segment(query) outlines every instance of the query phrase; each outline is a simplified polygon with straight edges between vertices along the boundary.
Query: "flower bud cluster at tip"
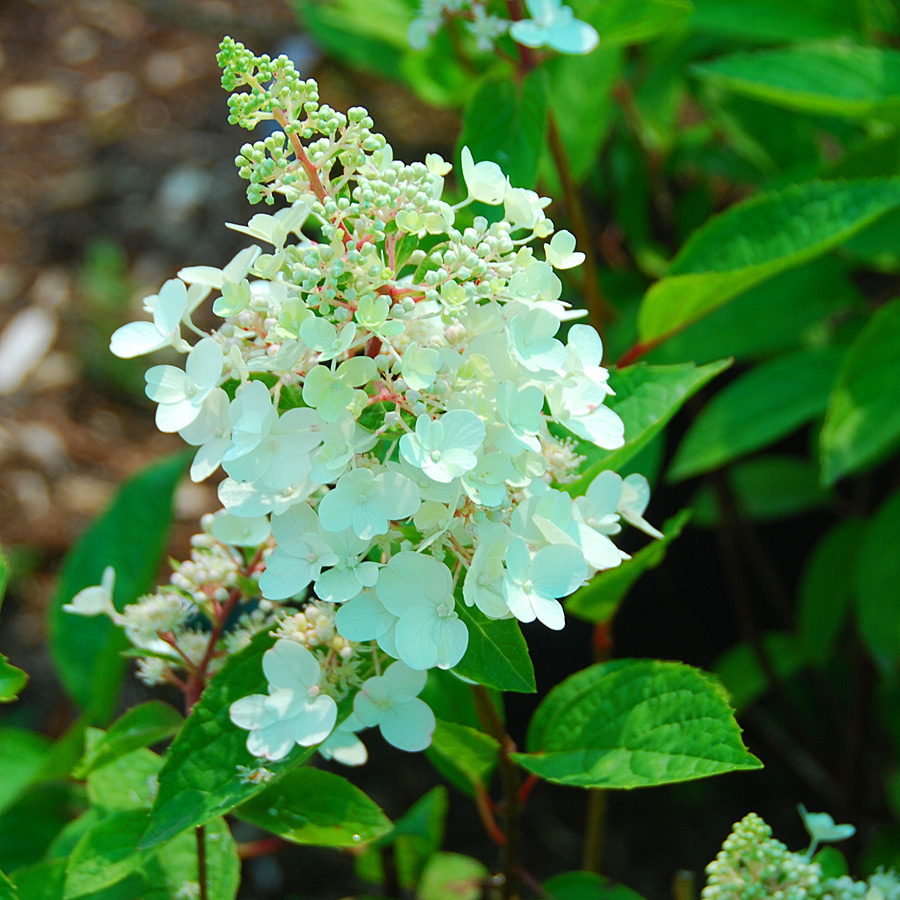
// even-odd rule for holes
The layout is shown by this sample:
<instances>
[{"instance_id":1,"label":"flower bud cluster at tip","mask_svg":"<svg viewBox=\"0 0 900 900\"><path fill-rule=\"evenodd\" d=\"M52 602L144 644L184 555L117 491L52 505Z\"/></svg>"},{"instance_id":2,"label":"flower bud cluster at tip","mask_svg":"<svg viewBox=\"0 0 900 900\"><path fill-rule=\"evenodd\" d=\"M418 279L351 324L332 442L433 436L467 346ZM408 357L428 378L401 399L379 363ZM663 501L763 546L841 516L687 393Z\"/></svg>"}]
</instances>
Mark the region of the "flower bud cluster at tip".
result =
<instances>
[{"instance_id":1,"label":"flower bud cluster at tip","mask_svg":"<svg viewBox=\"0 0 900 900\"><path fill-rule=\"evenodd\" d=\"M808 859L806 853L790 852L785 845L773 837L771 827L757 814L749 813L735 825L716 858L706 869L707 883L701 894L702 900L838 900L900 900L900 880L895 872L880 869L866 880L857 881L848 876L824 877L820 863Z\"/></svg>"},{"instance_id":2,"label":"flower bud cluster at tip","mask_svg":"<svg viewBox=\"0 0 900 900\"><path fill-rule=\"evenodd\" d=\"M644 518L650 491L644 476L601 471L576 499L558 487L573 481L590 445L613 451L624 444L624 424L605 402L612 393L598 333L584 324L571 324L564 342L557 333L580 314L563 301L559 273L584 260L569 232L556 232L545 212L549 199L511 185L498 165L461 153L466 200L452 207L441 195L452 166L433 153L422 163L399 163L363 109L341 116L320 105L314 81L302 81L285 58L257 57L227 38L220 54L226 86L251 88L230 105L235 119L248 126L262 116L283 116L292 140L263 145L258 162L290 159L256 184L290 202L280 210L231 227L257 241L222 268L201 265L185 268L143 303L152 320L124 325L111 338L111 351L125 358L168 347L187 355L184 366L158 365L147 371L147 395L157 403L157 425L198 448L190 473L197 482L224 468L218 492L225 509L194 542L198 558L177 566L172 587L196 606L221 604L233 589L262 594L253 625L286 604L317 600L278 628L279 643L303 649L304 688L291 700L283 671L279 688L237 708L252 753L270 759L288 751L289 739L321 742L327 704L307 694L332 698L335 671L353 672L352 654L364 653L382 681L359 685L362 709L352 727L377 727L397 747L421 749L431 720L416 700L421 672L457 667L465 655L470 636L460 608L476 607L470 615L564 627L562 600L596 574L629 558L613 542L625 522L656 538L663 536ZM501 221L463 220L464 208L474 200L503 208ZM191 316L207 298L223 323L210 334L197 328ZM189 605L174 629L196 653ZM342 725L345 756L360 755L354 732ZM143 627L148 636L160 619L148 601ZM239 563L254 555L259 564L245 572ZM291 662L280 649L276 669Z\"/></svg>"}]
</instances>

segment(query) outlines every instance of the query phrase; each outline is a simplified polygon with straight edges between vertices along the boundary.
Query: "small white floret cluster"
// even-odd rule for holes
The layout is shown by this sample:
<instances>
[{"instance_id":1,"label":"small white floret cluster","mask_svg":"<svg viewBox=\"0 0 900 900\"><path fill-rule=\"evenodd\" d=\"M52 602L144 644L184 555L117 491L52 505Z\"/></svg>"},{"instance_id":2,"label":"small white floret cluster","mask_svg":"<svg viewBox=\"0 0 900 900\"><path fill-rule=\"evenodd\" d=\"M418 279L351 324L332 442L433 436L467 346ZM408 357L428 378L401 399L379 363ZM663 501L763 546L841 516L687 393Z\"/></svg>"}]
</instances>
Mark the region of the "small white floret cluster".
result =
<instances>
[{"instance_id":1,"label":"small white floret cluster","mask_svg":"<svg viewBox=\"0 0 900 900\"><path fill-rule=\"evenodd\" d=\"M220 539L243 546L270 540L258 589L268 603L317 598L298 620L281 622L269 693L234 706L233 721L250 731L250 752L273 760L287 753L289 738L302 745L320 742L335 723L327 668L362 643L375 660L374 678L362 683L354 709L359 727L377 725L389 741L410 751L426 745L435 721L417 697L429 668L453 669L464 659L470 638L465 618L538 620L553 630L564 627L563 597L627 557L613 542L623 520L655 537L662 536L642 518L650 496L645 478L602 471L577 500L558 487L578 477L577 440L611 450L624 445L623 421L604 402L611 393L599 335L585 324L572 324L564 341L559 330L578 314L564 302L558 273L583 261L569 232L556 233L544 211L550 200L511 185L497 164L461 153L466 199L454 206L442 198L450 165L431 153L424 163L399 163L362 108L343 115L319 104L315 82L300 80L287 58L258 57L226 38L220 55L226 88L249 87L231 97L232 120L248 127L273 118L286 130L243 150L237 161L252 200L285 195L290 205L235 228L259 241L222 268L188 267L144 303L154 320L125 325L112 336L112 352L127 358L167 346L187 354L186 366L156 365L147 372L147 394L158 404L157 423L199 448L190 473L196 481L224 468L218 496L229 514L218 524ZM211 294L222 325L209 335L193 324L191 314ZM502 219L459 224L460 211L474 200L500 208ZM298 696L287 698L289 671L303 678ZM327 607L324 640L310 641ZM399 661L380 673L384 655ZM191 347L182 330L200 338Z\"/></svg>"}]
</instances>

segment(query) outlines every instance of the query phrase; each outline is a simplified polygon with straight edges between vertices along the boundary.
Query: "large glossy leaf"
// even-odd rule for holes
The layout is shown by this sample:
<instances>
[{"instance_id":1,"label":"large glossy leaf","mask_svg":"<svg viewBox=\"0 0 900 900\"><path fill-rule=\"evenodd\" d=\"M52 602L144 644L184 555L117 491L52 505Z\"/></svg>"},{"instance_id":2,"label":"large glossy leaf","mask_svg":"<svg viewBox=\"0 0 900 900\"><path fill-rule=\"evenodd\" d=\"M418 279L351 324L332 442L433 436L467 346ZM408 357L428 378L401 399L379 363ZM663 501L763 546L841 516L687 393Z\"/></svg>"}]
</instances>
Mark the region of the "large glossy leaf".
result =
<instances>
[{"instance_id":1,"label":"large glossy leaf","mask_svg":"<svg viewBox=\"0 0 900 900\"><path fill-rule=\"evenodd\" d=\"M737 53L695 66L692 70L699 78L737 93L803 113L854 118L896 114L900 109L900 52L887 48L841 43Z\"/></svg>"},{"instance_id":2,"label":"large glossy leaf","mask_svg":"<svg viewBox=\"0 0 900 900\"><path fill-rule=\"evenodd\" d=\"M598 573L591 581L566 600L565 607L568 612L593 623L607 622L613 617L632 586L645 572L656 567L664 560L668 546L681 532L691 515L690 510L684 510L666 521L662 528L664 538L652 541L635 553L630 560L623 561L618 567Z\"/></svg>"},{"instance_id":3,"label":"large glossy leaf","mask_svg":"<svg viewBox=\"0 0 900 900\"><path fill-rule=\"evenodd\" d=\"M760 364L726 386L709 401L695 420L680 444L667 476L669 481L675 482L718 468L740 457L778 441L802 425L824 413L832 385L843 354L843 348L825 347L804 350Z\"/></svg>"},{"instance_id":4,"label":"large glossy leaf","mask_svg":"<svg viewBox=\"0 0 900 900\"><path fill-rule=\"evenodd\" d=\"M528 753L516 753L511 756L529 771L547 780L580 787L631 788L690 780L731 771L760 768L762 764L746 750L723 688L713 677L682 663L625 659L596 665L573 675L552 690L538 708L526 734Z\"/></svg>"},{"instance_id":5,"label":"large glossy leaf","mask_svg":"<svg viewBox=\"0 0 900 900\"><path fill-rule=\"evenodd\" d=\"M99 584L106 565L116 569L114 602L120 610L151 588L164 553L172 514L172 496L189 458L187 454L179 454L147 468L122 485L108 510L87 530L67 556L60 581L49 614L50 646L63 686L93 722L103 723L111 717L118 695L126 663L120 654L128 644L120 630L106 616L86 617L66 613L61 609L81 588Z\"/></svg>"},{"instance_id":6,"label":"large glossy leaf","mask_svg":"<svg viewBox=\"0 0 900 900\"><path fill-rule=\"evenodd\" d=\"M693 234L676 256L664 278L652 285L642 301L638 322L641 342L659 342L730 300L737 295L783 271L802 264L830 250L900 204L900 179L889 178L846 181L809 182L762 194L734 206L710 220Z\"/></svg>"},{"instance_id":7,"label":"large glossy leaf","mask_svg":"<svg viewBox=\"0 0 900 900\"><path fill-rule=\"evenodd\" d=\"M154 700L132 708L113 724L105 735L93 744L72 772L76 778L84 778L91 772L139 748L151 745L173 735L183 723L182 716L173 708L164 703Z\"/></svg>"},{"instance_id":8,"label":"large glossy leaf","mask_svg":"<svg viewBox=\"0 0 900 900\"><path fill-rule=\"evenodd\" d=\"M608 469L619 470L654 438L681 407L686 400L731 364L731 360L722 360L703 366L696 366L692 363L668 366L655 366L640 364L612 371L610 382L617 394L606 402L618 413L625 425L625 445L618 450L606 451L583 444L578 448L588 456L588 462L579 479L562 487L574 496L584 494L593 479L601 471Z\"/></svg>"},{"instance_id":9,"label":"large glossy leaf","mask_svg":"<svg viewBox=\"0 0 900 900\"><path fill-rule=\"evenodd\" d=\"M599 33L602 47L609 47L641 43L670 32L685 20L694 8L690 0L572 0L571 6L578 17L591 23Z\"/></svg>"},{"instance_id":10,"label":"large glossy leaf","mask_svg":"<svg viewBox=\"0 0 900 900\"><path fill-rule=\"evenodd\" d=\"M247 732L234 726L229 717L229 707L236 699L253 694L266 692L267 683L262 671L262 655L276 640L268 634L260 634L243 650L231 657L207 687L167 752L166 761L159 775L159 789L141 847L150 847L165 842L186 829L200 825L231 810L265 788L266 784L255 784L240 779L237 765L255 767L259 761L246 750ZM266 768L278 777L309 757L314 750L296 748L284 760L268 763Z\"/></svg>"},{"instance_id":11,"label":"large glossy leaf","mask_svg":"<svg viewBox=\"0 0 900 900\"><path fill-rule=\"evenodd\" d=\"M468 145L475 162L492 161L498 164L515 187L534 188L543 150L547 115L545 73L538 68L518 83L510 79L487 80L481 85L465 112L462 131L458 143L459 149Z\"/></svg>"},{"instance_id":12,"label":"large glossy leaf","mask_svg":"<svg viewBox=\"0 0 900 900\"><path fill-rule=\"evenodd\" d=\"M392 824L380 807L361 790L339 775L309 767L301 767L283 777L276 783L240 806L236 812L237 816L294 843L333 847L354 847L382 836L391 830Z\"/></svg>"},{"instance_id":13,"label":"large glossy leaf","mask_svg":"<svg viewBox=\"0 0 900 900\"><path fill-rule=\"evenodd\" d=\"M438 717L431 745L425 752L428 758L438 771L459 789L470 796L474 794L478 786L487 787L498 760L500 746L495 739L481 730L454 722L443 721Z\"/></svg>"},{"instance_id":14,"label":"large glossy leaf","mask_svg":"<svg viewBox=\"0 0 900 900\"><path fill-rule=\"evenodd\" d=\"M797 633L804 655L812 662L823 667L828 663L841 630L846 621L852 599L854 574L858 553L865 527L861 520L848 519L840 522L821 537L807 560L800 581L797 620Z\"/></svg>"},{"instance_id":15,"label":"large glossy leaf","mask_svg":"<svg viewBox=\"0 0 900 900\"><path fill-rule=\"evenodd\" d=\"M897 551L897 531L900 520L900 493L895 493L878 510L866 528L856 561L854 580L859 628L863 640L875 659L887 669L892 668L900 657L900 555Z\"/></svg>"},{"instance_id":16,"label":"large glossy leaf","mask_svg":"<svg viewBox=\"0 0 900 900\"><path fill-rule=\"evenodd\" d=\"M822 481L829 485L875 461L896 446L900 440L900 300L894 300L878 309L850 347L839 370L829 402L820 440Z\"/></svg>"},{"instance_id":17,"label":"large glossy leaf","mask_svg":"<svg viewBox=\"0 0 900 900\"><path fill-rule=\"evenodd\" d=\"M527 645L517 622L513 619L496 620L487 618L477 607L469 607L461 600L457 600L456 609L458 616L467 626L469 637L466 653L454 670L458 674L489 687L520 692L534 692L536 688L534 672Z\"/></svg>"}]
</instances>

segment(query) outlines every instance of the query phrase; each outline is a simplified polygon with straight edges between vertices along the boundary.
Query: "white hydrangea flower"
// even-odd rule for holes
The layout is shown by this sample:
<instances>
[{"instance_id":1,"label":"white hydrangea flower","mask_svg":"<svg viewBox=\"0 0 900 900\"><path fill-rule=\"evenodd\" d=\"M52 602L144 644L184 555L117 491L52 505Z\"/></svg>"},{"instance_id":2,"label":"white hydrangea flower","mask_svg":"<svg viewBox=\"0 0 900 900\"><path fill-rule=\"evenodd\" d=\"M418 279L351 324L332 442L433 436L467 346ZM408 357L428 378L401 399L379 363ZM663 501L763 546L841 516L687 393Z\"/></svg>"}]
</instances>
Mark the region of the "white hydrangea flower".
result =
<instances>
[{"instance_id":1,"label":"white hydrangea flower","mask_svg":"<svg viewBox=\"0 0 900 900\"><path fill-rule=\"evenodd\" d=\"M403 551L392 558L380 574L375 589L377 596L386 610L397 618L394 637L397 656L411 668L421 670L434 667L451 668L462 659L468 644L468 630L456 613L453 594L452 576L446 566L433 557L409 551Z\"/></svg>"},{"instance_id":2,"label":"white hydrangea flower","mask_svg":"<svg viewBox=\"0 0 900 900\"><path fill-rule=\"evenodd\" d=\"M376 437L359 426L351 414L346 410L333 422L321 424L322 445L313 452L311 478L319 484L330 484L338 480L355 456L369 451L376 443Z\"/></svg>"},{"instance_id":3,"label":"white hydrangea flower","mask_svg":"<svg viewBox=\"0 0 900 900\"><path fill-rule=\"evenodd\" d=\"M209 266L185 267L178 272L179 278L191 285L200 285L219 290L222 295L213 303L213 312L223 317L237 315L249 304L252 294L247 276L261 252L259 246L251 246L241 251L222 269Z\"/></svg>"},{"instance_id":4,"label":"white hydrangea flower","mask_svg":"<svg viewBox=\"0 0 900 900\"><path fill-rule=\"evenodd\" d=\"M553 384L548 393L551 412L558 422L579 437L586 439L605 449L612 450L624 446L624 424L618 414L603 404L608 395L606 391L587 379L575 377Z\"/></svg>"},{"instance_id":5,"label":"white hydrangea flower","mask_svg":"<svg viewBox=\"0 0 900 900\"><path fill-rule=\"evenodd\" d=\"M425 413L417 417L415 432L404 434L399 443L401 456L410 464L420 469L432 480L447 483L476 467L478 459L476 455L484 440L486 433L485 425L476 414L468 410L451 410L435 421Z\"/></svg>"},{"instance_id":6,"label":"white hydrangea flower","mask_svg":"<svg viewBox=\"0 0 900 900\"><path fill-rule=\"evenodd\" d=\"M508 180L496 162L482 161L476 164L468 147L463 147L461 153L462 172L468 193L468 199L482 202L489 205L497 205L503 202L508 186Z\"/></svg>"},{"instance_id":7,"label":"white hydrangea flower","mask_svg":"<svg viewBox=\"0 0 900 900\"><path fill-rule=\"evenodd\" d=\"M476 605L485 615L495 619L509 616L509 608L503 592L503 583L506 573L504 562L511 538L510 529L502 524L485 521L476 531L476 549L463 585L463 597L468 606Z\"/></svg>"},{"instance_id":8,"label":"white hydrangea flower","mask_svg":"<svg viewBox=\"0 0 900 900\"><path fill-rule=\"evenodd\" d=\"M396 658L395 632L399 617L388 611L376 594L371 590L364 590L356 597L349 600L340 606L335 615L335 624L339 634L349 641L360 643L366 641L377 640L379 646L387 653Z\"/></svg>"},{"instance_id":9,"label":"white hydrangea flower","mask_svg":"<svg viewBox=\"0 0 900 900\"><path fill-rule=\"evenodd\" d=\"M269 685L269 695L252 695L237 700L230 706L229 715L235 725L250 732L247 739L247 749L253 755L275 761L286 757L295 744L306 747L313 746L325 740L333 730L337 716L337 705L333 698L323 693L320 684L322 676L320 664L309 650L297 643L282 639L263 655L263 670Z\"/></svg>"},{"instance_id":10,"label":"white hydrangea flower","mask_svg":"<svg viewBox=\"0 0 900 900\"><path fill-rule=\"evenodd\" d=\"M264 516L252 517L237 517L223 510L216 513L209 527L210 534L217 540L225 544L233 546L254 547L259 545L266 541L271 532L270 524L268 518Z\"/></svg>"},{"instance_id":11,"label":"white hydrangea flower","mask_svg":"<svg viewBox=\"0 0 900 900\"><path fill-rule=\"evenodd\" d=\"M404 380L409 387L415 390L424 390L432 385L441 366L441 354L434 348L420 348L414 340L406 349L403 354L401 372Z\"/></svg>"},{"instance_id":12,"label":"white hydrangea flower","mask_svg":"<svg viewBox=\"0 0 900 900\"><path fill-rule=\"evenodd\" d=\"M340 331L330 322L320 317L310 316L303 321L300 327L300 337L307 346L319 353L319 359L323 361L330 360L346 352L353 342L356 335L357 328L354 322L346 322Z\"/></svg>"},{"instance_id":13,"label":"white hydrangea flower","mask_svg":"<svg viewBox=\"0 0 900 900\"><path fill-rule=\"evenodd\" d=\"M513 318L508 325L510 348L514 356L528 371L536 373L544 371L557 376L566 359L566 350L563 344L554 337L559 328L559 319L543 309L532 310L524 315Z\"/></svg>"},{"instance_id":14,"label":"white hydrangea flower","mask_svg":"<svg viewBox=\"0 0 900 900\"><path fill-rule=\"evenodd\" d=\"M513 230L520 228L534 230L546 219L542 211L552 202L550 198L540 196L534 191L521 188L509 188L504 197L504 215Z\"/></svg>"},{"instance_id":15,"label":"white hydrangea flower","mask_svg":"<svg viewBox=\"0 0 900 900\"><path fill-rule=\"evenodd\" d=\"M272 214L257 214L251 217L246 226L229 223L225 223L228 228L273 245L277 249L282 249L289 234L302 235L300 229L310 213L312 206L312 198L308 196L302 198L291 205Z\"/></svg>"},{"instance_id":16,"label":"white hydrangea flower","mask_svg":"<svg viewBox=\"0 0 900 900\"><path fill-rule=\"evenodd\" d=\"M116 576L115 568L108 566L103 571L100 584L84 588L75 595L70 602L62 606L63 611L74 614L84 616L108 615L114 622L119 622L121 618L114 606L113 599Z\"/></svg>"},{"instance_id":17,"label":"white hydrangea flower","mask_svg":"<svg viewBox=\"0 0 900 900\"><path fill-rule=\"evenodd\" d=\"M646 478L642 475L636 473L628 476L623 480L621 497L617 505L617 510L625 521L655 538L661 539L664 535L645 520L643 514L647 507L650 497L650 489Z\"/></svg>"},{"instance_id":18,"label":"white hydrangea flower","mask_svg":"<svg viewBox=\"0 0 900 900\"><path fill-rule=\"evenodd\" d=\"M332 760L349 767L357 767L365 764L368 759L368 753L364 743L355 734L365 727L353 713L337 726L329 738L318 747L317 751L325 760Z\"/></svg>"},{"instance_id":19,"label":"white hydrangea flower","mask_svg":"<svg viewBox=\"0 0 900 900\"><path fill-rule=\"evenodd\" d=\"M516 42L532 48L547 46L562 53L580 55L589 53L597 47L600 39L596 30L589 24L575 18L571 8L562 4L560 0L526 0L526 5L532 18L513 22L509 29L509 33Z\"/></svg>"},{"instance_id":20,"label":"white hydrangea flower","mask_svg":"<svg viewBox=\"0 0 900 900\"><path fill-rule=\"evenodd\" d=\"M364 392L354 389L376 378L377 371L374 361L368 357L353 357L340 365L335 373L323 365L317 365L306 376L302 392L304 402L315 408L325 422L334 422L358 398L364 404L367 398Z\"/></svg>"},{"instance_id":21,"label":"white hydrangea flower","mask_svg":"<svg viewBox=\"0 0 900 900\"><path fill-rule=\"evenodd\" d=\"M378 580L379 564L373 561L363 559L372 542L358 538L351 528L340 532L323 532L322 537L337 557L337 561L319 575L315 582L316 593L324 601L342 603L357 596L363 589L373 587Z\"/></svg>"},{"instance_id":22,"label":"white hydrangea flower","mask_svg":"<svg viewBox=\"0 0 900 900\"><path fill-rule=\"evenodd\" d=\"M576 244L576 239L569 231L563 230L554 234L550 242L544 245L544 249L546 261L556 269L567 269L583 264L585 257L585 253L575 250Z\"/></svg>"},{"instance_id":23,"label":"white hydrangea flower","mask_svg":"<svg viewBox=\"0 0 900 900\"><path fill-rule=\"evenodd\" d=\"M433 712L418 696L427 682L427 675L425 671L411 669L401 661L396 661L388 668L383 676L378 676L368 679L354 698L354 713L360 722L367 727L378 727L385 740L399 749L411 752L423 751L430 745L436 722Z\"/></svg>"},{"instance_id":24,"label":"white hydrangea flower","mask_svg":"<svg viewBox=\"0 0 900 900\"><path fill-rule=\"evenodd\" d=\"M186 285L181 280L171 279L164 284L158 295L148 297L144 299L145 308L152 310L153 322L135 322L122 326L113 333L110 340L110 349L113 354L121 358L131 358L150 353L168 346L174 346L183 352L188 346L180 337L180 325L187 308L188 298Z\"/></svg>"}]
</instances>

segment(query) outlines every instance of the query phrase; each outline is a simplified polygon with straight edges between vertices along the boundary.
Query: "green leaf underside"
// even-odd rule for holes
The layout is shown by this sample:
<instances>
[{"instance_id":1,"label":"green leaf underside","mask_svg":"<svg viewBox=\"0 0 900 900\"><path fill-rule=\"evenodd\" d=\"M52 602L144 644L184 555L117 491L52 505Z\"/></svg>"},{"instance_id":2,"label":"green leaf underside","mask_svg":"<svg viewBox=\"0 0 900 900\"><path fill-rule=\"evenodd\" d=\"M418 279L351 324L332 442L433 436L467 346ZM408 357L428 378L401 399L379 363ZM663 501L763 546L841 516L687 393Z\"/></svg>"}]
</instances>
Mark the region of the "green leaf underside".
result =
<instances>
[{"instance_id":1,"label":"green leaf underside","mask_svg":"<svg viewBox=\"0 0 900 900\"><path fill-rule=\"evenodd\" d=\"M547 119L545 73L538 68L518 83L508 79L484 81L472 99L465 113L458 148L469 147L475 162L492 161L499 165L514 187L534 188L543 150Z\"/></svg>"},{"instance_id":2,"label":"green leaf underside","mask_svg":"<svg viewBox=\"0 0 900 900\"><path fill-rule=\"evenodd\" d=\"M637 321L641 342L657 342L717 308L739 294L785 270L818 257L844 241L900 204L900 178L842 181L813 181L762 194L737 204L707 222L691 236L674 259L665 277L651 286L642 301Z\"/></svg>"},{"instance_id":3,"label":"green leaf underside","mask_svg":"<svg viewBox=\"0 0 900 900\"><path fill-rule=\"evenodd\" d=\"M615 884L608 879L594 872L582 871L574 871L559 874L548 879L542 885L550 900L644 900L640 895L623 885Z\"/></svg>"},{"instance_id":4,"label":"green leaf underside","mask_svg":"<svg viewBox=\"0 0 900 900\"><path fill-rule=\"evenodd\" d=\"M827 507L833 502L832 494L820 487L816 466L805 458L778 454L768 454L738 463L727 470L726 477L735 497L735 501L742 516L759 521L771 521ZM718 500L712 486L704 485L692 496L693 522L700 527L713 527L719 522Z\"/></svg>"},{"instance_id":5,"label":"green leaf underside","mask_svg":"<svg viewBox=\"0 0 900 900\"><path fill-rule=\"evenodd\" d=\"M877 310L851 345L839 370L829 402L820 438L822 480L827 485L834 484L839 478L857 471L880 458L900 441L900 299L887 303Z\"/></svg>"},{"instance_id":6,"label":"green leaf underside","mask_svg":"<svg viewBox=\"0 0 900 900\"><path fill-rule=\"evenodd\" d=\"M606 623L613 617L632 586L645 572L658 566L664 559L669 544L680 535L691 516L691 511L687 509L666 521L662 528L664 538L652 541L633 555L631 560L623 561L619 566L597 574L588 585L581 588L565 602L566 611L592 623Z\"/></svg>"},{"instance_id":7,"label":"green leaf underside","mask_svg":"<svg viewBox=\"0 0 900 900\"><path fill-rule=\"evenodd\" d=\"M61 609L81 588L99 584L105 567L109 565L116 569L115 603L120 610L152 587L165 549L171 518L173 493L185 469L190 454L178 454L142 471L121 486L109 508L87 531L68 554L49 615L50 645L57 669L68 693L93 721L104 722L112 715L127 662L119 654L128 644L121 631L106 616L86 617L66 613Z\"/></svg>"},{"instance_id":8,"label":"green leaf underside","mask_svg":"<svg viewBox=\"0 0 900 900\"><path fill-rule=\"evenodd\" d=\"M860 546L865 529L863 521L849 519L838 523L819 540L806 563L800 582L797 621L798 637L804 653L811 661L823 667L827 664L848 614L853 590L853 578Z\"/></svg>"},{"instance_id":9,"label":"green leaf underside","mask_svg":"<svg viewBox=\"0 0 900 900\"><path fill-rule=\"evenodd\" d=\"M0 653L0 703L4 703L14 701L27 684L28 676L24 671L10 664L4 654Z\"/></svg>"},{"instance_id":10,"label":"green leaf underside","mask_svg":"<svg viewBox=\"0 0 900 900\"><path fill-rule=\"evenodd\" d=\"M625 445L618 450L603 451L584 443L579 444L579 451L588 455L587 464L578 480L562 487L573 496L583 495L598 473L607 469L618 470L652 440L690 397L731 364L731 360L721 360L701 367L691 363L666 366L655 366L642 363L613 371L609 382L617 394L607 400L607 405L621 417L625 426Z\"/></svg>"},{"instance_id":11,"label":"green leaf underside","mask_svg":"<svg viewBox=\"0 0 900 900\"><path fill-rule=\"evenodd\" d=\"M470 796L474 795L476 785L487 786L498 761L499 745L494 738L475 728L453 722L444 721L438 718L431 746L425 752L428 758L438 771L459 789Z\"/></svg>"},{"instance_id":12,"label":"green leaf underside","mask_svg":"<svg viewBox=\"0 0 900 900\"><path fill-rule=\"evenodd\" d=\"M761 364L744 374L717 393L696 418L681 443L667 475L669 481L674 482L716 469L740 457L778 441L799 427L824 413L830 390L843 354L842 347L805 349Z\"/></svg>"},{"instance_id":13,"label":"green leaf underside","mask_svg":"<svg viewBox=\"0 0 900 900\"><path fill-rule=\"evenodd\" d=\"M333 847L352 847L374 840L390 831L392 824L380 807L361 790L339 775L309 767L302 767L287 774L276 783L240 806L236 811L237 816L294 843Z\"/></svg>"},{"instance_id":14,"label":"green leaf underside","mask_svg":"<svg viewBox=\"0 0 900 900\"><path fill-rule=\"evenodd\" d=\"M575 786L625 789L684 781L732 771L759 768L762 764L746 750L723 689L713 677L681 663L626 659L595 665L568 678L549 693L532 718L527 737L528 753L511 754L518 764L547 780Z\"/></svg>"},{"instance_id":15,"label":"green leaf underside","mask_svg":"<svg viewBox=\"0 0 900 900\"><path fill-rule=\"evenodd\" d=\"M729 692L733 706L739 712L766 692L771 686L754 649L744 641L729 649L715 664L715 672ZM763 647L777 677L782 681L787 681L803 669L806 663L806 656L797 638L793 633L777 631L763 635Z\"/></svg>"},{"instance_id":16,"label":"green leaf underside","mask_svg":"<svg viewBox=\"0 0 900 900\"><path fill-rule=\"evenodd\" d=\"M464 657L454 670L457 674L489 687L519 692L534 692L536 688L533 666L528 651L527 644L515 619L491 620L475 606L469 607L459 598L456 604L456 612L467 627L469 635L468 646Z\"/></svg>"},{"instance_id":17,"label":"green leaf underside","mask_svg":"<svg viewBox=\"0 0 900 900\"><path fill-rule=\"evenodd\" d=\"M159 789L142 847L152 847L187 829L197 826L226 813L266 788L265 784L241 783L236 770L237 765L255 767L259 761L246 750L247 731L238 728L229 719L229 707L236 700L252 694L266 692L267 683L262 671L262 655L276 640L268 634L260 634L244 649L230 658L208 686L167 752L165 764L159 775ZM297 748L284 760L269 763L265 766L277 776L285 773L310 757L314 749Z\"/></svg>"},{"instance_id":18,"label":"green leaf underside","mask_svg":"<svg viewBox=\"0 0 900 900\"><path fill-rule=\"evenodd\" d=\"M900 52L891 49L840 43L836 44L737 53L691 67L695 76L733 92L803 113L832 116L863 117L896 112L900 107Z\"/></svg>"},{"instance_id":19,"label":"green leaf underside","mask_svg":"<svg viewBox=\"0 0 900 900\"><path fill-rule=\"evenodd\" d=\"M856 563L854 582L859 628L863 641L876 660L886 669L893 668L900 657L900 555L897 551L897 527L900 520L900 491L891 496L877 511L864 532Z\"/></svg>"},{"instance_id":20,"label":"green leaf underside","mask_svg":"<svg viewBox=\"0 0 900 900\"><path fill-rule=\"evenodd\" d=\"M76 766L73 773L76 778L84 778L89 772L139 748L149 746L175 734L183 721L182 716L172 707L160 701L152 700L129 710L111 726L103 738L98 741Z\"/></svg>"}]
</instances>

